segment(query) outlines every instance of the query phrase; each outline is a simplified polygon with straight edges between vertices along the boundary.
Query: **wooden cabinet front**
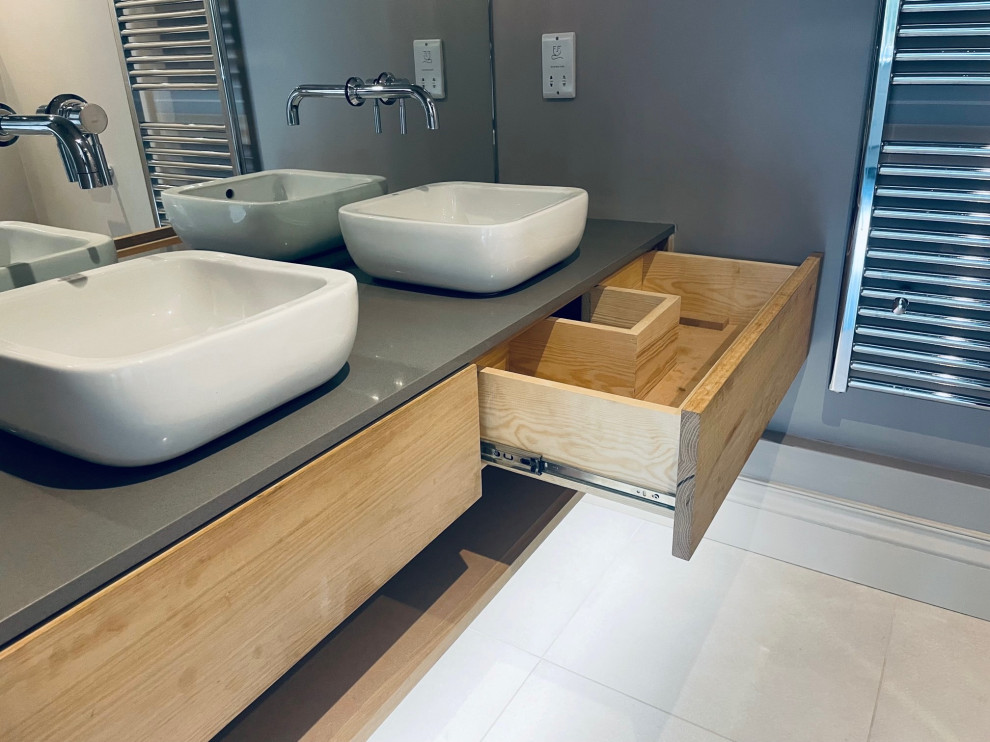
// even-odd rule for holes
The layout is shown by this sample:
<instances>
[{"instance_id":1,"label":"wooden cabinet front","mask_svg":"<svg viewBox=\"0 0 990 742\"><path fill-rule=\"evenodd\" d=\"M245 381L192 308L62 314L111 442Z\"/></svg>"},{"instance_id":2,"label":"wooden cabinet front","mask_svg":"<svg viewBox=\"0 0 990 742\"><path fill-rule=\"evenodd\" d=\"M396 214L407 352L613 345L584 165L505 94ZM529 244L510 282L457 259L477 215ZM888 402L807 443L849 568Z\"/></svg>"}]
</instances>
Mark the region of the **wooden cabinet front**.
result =
<instances>
[{"instance_id":1,"label":"wooden cabinet front","mask_svg":"<svg viewBox=\"0 0 990 742\"><path fill-rule=\"evenodd\" d=\"M318 643L480 496L476 368L469 366L0 652L0 737L4 742L162 740L169 742L209 739Z\"/></svg>"}]
</instances>

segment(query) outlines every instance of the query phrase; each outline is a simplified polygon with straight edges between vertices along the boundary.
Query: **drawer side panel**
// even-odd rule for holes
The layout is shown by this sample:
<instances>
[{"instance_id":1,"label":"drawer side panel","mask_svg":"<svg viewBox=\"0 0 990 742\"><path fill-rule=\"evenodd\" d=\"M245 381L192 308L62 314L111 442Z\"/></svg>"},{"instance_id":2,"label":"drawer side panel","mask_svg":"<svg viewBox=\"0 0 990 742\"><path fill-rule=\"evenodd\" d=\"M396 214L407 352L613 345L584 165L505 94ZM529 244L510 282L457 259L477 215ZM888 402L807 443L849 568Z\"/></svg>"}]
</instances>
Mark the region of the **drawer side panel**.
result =
<instances>
[{"instance_id":1,"label":"drawer side panel","mask_svg":"<svg viewBox=\"0 0 990 742\"><path fill-rule=\"evenodd\" d=\"M539 454L549 460L657 491L671 493L675 491L681 414L675 409L495 369L482 369L479 373L479 397L482 438Z\"/></svg>"}]
</instances>

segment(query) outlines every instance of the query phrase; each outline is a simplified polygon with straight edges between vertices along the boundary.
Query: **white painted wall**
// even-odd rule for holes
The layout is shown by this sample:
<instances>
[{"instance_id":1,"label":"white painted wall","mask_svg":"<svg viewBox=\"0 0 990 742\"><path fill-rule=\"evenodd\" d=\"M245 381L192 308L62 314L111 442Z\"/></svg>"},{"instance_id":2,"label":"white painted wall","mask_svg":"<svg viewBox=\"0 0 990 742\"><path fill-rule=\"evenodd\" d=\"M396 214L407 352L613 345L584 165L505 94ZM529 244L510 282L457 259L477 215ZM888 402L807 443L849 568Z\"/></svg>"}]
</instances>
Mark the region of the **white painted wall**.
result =
<instances>
[{"instance_id":1,"label":"white painted wall","mask_svg":"<svg viewBox=\"0 0 990 742\"><path fill-rule=\"evenodd\" d=\"M143 175L139 145L134 134L126 88L116 43L114 23L107 0L33 0L29 2L5 3L0 28L0 83L7 93L0 99L22 114L29 114L59 93L72 92L106 108L110 123L101 140L117 180L113 187L84 190L67 180L54 140L47 136L21 137L14 147L23 162L28 187L34 203L35 221L56 226L119 235L154 228L154 219ZM0 201L0 219L11 218L14 202ZM8 168L4 165L0 177L0 194L16 186L7 186Z\"/></svg>"},{"instance_id":2,"label":"white painted wall","mask_svg":"<svg viewBox=\"0 0 990 742\"><path fill-rule=\"evenodd\" d=\"M20 148L13 146L0 148L0 220L37 221L37 217L29 189ZM6 101L6 97L2 79L0 79L0 102Z\"/></svg>"}]
</instances>

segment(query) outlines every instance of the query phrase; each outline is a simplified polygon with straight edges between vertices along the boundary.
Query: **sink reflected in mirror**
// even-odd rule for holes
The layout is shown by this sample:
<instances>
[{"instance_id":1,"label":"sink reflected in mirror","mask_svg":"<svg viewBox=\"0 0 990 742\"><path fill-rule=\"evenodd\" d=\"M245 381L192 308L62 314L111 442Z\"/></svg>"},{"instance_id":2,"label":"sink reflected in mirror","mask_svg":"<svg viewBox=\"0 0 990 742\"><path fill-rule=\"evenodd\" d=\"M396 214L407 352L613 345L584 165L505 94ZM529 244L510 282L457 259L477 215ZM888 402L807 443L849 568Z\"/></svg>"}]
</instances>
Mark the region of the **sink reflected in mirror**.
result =
<instances>
[{"instance_id":1,"label":"sink reflected in mirror","mask_svg":"<svg viewBox=\"0 0 990 742\"><path fill-rule=\"evenodd\" d=\"M116 252L112 239L104 235L14 221L1 221L0 226L0 292L76 273L116 262Z\"/></svg>"},{"instance_id":2,"label":"sink reflected in mirror","mask_svg":"<svg viewBox=\"0 0 990 742\"><path fill-rule=\"evenodd\" d=\"M178 187L164 191L162 197L168 217L178 236L191 248L225 252L270 259L293 260L343 246L337 210L346 204L379 196L387 192L386 180L379 176L296 170L272 170L205 183Z\"/></svg>"}]
</instances>

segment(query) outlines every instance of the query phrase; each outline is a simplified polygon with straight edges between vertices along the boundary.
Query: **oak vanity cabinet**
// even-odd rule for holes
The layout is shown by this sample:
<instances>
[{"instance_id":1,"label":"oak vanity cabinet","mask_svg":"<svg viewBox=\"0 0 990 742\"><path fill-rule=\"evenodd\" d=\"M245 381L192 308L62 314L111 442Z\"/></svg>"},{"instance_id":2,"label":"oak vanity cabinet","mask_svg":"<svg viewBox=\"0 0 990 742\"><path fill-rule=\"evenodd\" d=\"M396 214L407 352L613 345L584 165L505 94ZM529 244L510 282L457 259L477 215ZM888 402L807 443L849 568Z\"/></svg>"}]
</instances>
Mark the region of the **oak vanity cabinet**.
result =
<instances>
[{"instance_id":1,"label":"oak vanity cabinet","mask_svg":"<svg viewBox=\"0 0 990 742\"><path fill-rule=\"evenodd\" d=\"M550 317L479 360L479 396L483 459L487 462L583 489L625 494L674 511L673 555L689 559L807 356L820 262L818 254L795 266L654 251L642 256L606 280L586 298L584 322ZM676 328L668 328L673 310L680 311ZM607 293L612 293L606 312L599 311Z\"/></svg>"},{"instance_id":2,"label":"oak vanity cabinet","mask_svg":"<svg viewBox=\"0 0 990 742\"><path fill-rule=\"evenodd\" d=\"M3 742L164 740L208 740L280 677L480 497L476 372L471 366L444 381L4 649L0 651L0 738Z\"/></svg>"},{"instance_id":3,"label":"oak vanity cabinet","mask_svg":"<svg viewBox=\"0 0 990 742\"><path fill-rule=\"evenodd\" d=\"M587 293L582 321L547 318L468 366L0 651L0 740L208 740L344 620L479 497L482 460L586 490L621 493L674 510L674 555L689 559L807 354L819 266L817 255L797 267L655 251L642 255Z\"/></svg>"}]
</instances>

